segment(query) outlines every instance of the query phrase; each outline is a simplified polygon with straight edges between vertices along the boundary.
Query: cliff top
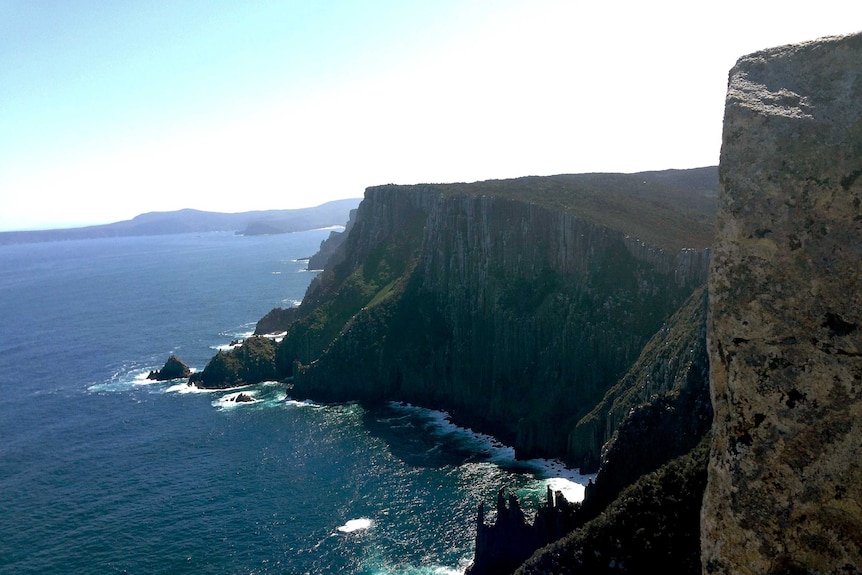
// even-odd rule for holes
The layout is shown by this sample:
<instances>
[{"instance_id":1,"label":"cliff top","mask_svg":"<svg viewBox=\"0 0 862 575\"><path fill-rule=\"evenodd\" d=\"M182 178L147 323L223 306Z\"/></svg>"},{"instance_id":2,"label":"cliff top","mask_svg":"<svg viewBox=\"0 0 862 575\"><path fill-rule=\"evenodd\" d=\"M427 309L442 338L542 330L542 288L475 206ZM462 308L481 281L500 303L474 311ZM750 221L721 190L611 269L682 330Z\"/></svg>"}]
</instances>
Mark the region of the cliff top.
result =
<instances>
[{"instance_id":1,"label":"cliff top","mask_svg":"<svg viewBox=\"0 0 862 575\"><path fill-rule=\"evenodd\" d=\"M622 232L664 249L706 248L711 245L714 232L714 222L717 209L718 170L715 166L691 169L655 171L628 174L614 173L569 174L550 176L530 176L512 179L492 180L471 183L427 184L423 186L446 195L484 195L541 205L571 213Z\"/></svg>"}]
</instances>

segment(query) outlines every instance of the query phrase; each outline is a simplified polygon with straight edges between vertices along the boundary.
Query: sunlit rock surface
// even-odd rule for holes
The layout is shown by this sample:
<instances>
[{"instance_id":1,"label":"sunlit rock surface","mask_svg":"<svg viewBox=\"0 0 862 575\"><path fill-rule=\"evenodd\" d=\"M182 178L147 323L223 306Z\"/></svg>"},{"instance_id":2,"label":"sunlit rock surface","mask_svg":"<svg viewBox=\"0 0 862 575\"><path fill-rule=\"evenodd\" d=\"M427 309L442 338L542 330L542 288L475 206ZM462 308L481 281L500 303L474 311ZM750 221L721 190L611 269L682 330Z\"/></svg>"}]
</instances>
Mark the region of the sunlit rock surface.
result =
<instances>
[{"instance_id":1,"label":"sunlit rock surface","mask_svg":"<svg viewBox=\"0 0 862 575\"><path fill-rule=\"evenodd\" d=\"M720 168L721 191L717 233L709 282L710 302L709 352L715 421L709 480L702 513L702 556L704 573L861 573L862 567L862 291L862 42L860 34L771 49L741 58L730 73Z\"/></svg>"}]
</instances>

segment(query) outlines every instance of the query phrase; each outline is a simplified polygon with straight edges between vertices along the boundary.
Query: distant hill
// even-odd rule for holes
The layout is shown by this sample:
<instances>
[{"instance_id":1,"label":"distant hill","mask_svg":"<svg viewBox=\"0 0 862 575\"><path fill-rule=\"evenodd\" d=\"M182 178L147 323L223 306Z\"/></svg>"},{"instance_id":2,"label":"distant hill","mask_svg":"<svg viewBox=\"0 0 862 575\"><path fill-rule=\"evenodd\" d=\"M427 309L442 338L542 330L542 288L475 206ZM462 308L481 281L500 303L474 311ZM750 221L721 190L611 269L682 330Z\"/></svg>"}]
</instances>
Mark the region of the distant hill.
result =
<instances>
[{"instance_id":1,"label":"distant hill","mask_svg":"<svg viewBox=\"0 0 862 575\"><path fill-rule=\"evenodd\" d=\"M295 209L253 211L237 213L221 213L188 209L166 212L151 212L139 215L132 219L108 224L66 229L0 232L0 245L113 237L158 235L220 231L232 231L244 235L257 235L285 233L347 224L350 211L358 206L360 198L330 201L315 207Z\"/></svg>"}]
</instances>

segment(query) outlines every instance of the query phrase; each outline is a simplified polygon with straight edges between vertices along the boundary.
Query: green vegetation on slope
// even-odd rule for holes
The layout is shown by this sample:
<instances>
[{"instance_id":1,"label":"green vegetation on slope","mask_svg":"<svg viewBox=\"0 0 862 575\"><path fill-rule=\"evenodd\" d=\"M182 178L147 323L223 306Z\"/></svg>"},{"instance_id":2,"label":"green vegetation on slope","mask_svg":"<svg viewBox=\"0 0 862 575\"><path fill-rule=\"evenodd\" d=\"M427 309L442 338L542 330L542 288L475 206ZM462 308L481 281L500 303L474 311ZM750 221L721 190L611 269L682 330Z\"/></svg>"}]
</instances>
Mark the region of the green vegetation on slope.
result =
<instances>
[{"instance_id":1,"label":"green vegetation on slope","mask_svg":"<svg viewBox=\"0 0 862 575\"><path fill-rule=\"evenodd\" d=\"M342 263L328 275L324 275L315 293L307 297L312 305L303 304L298 311L299 319L292 325L278 349L276 357L278 373L283 377L295 375L295 365L308 365L322 356L341 335L364 317L368 317L369 311L395 296L410 275L409 270L415 263L416 252L421 241L421 226L424 222L424 214L413 214L412 218L405 219L389 240L375 245L360 257Z\"/></svg>"},{"instance_id":2,"label":"green vegetation on slope","mask_svg":"<svg viewBox=\"0 0 862 575\"><path fill-rule=\"evenodd\" d=\"M220 351L212 358L203 371L192 375L190 382L205 388L225 388L265 381L271 381L276 378L275 365L275 353L276 345L272 339L261 336L254 336L245 340L242 344L228 351Z\"/></svg>"}]
</instances>

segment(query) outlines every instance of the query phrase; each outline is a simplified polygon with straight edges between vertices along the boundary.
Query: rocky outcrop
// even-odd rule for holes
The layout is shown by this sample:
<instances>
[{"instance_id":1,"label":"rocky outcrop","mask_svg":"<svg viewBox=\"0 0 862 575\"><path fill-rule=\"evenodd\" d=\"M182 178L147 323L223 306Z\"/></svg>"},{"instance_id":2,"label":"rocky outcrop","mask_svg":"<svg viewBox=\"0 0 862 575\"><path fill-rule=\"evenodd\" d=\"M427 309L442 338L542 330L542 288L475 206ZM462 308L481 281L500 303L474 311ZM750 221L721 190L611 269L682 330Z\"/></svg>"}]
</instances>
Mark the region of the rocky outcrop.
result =
<instances>
[{"instance_id":1,"label":"rocky outcrop","mask_svg":"<svg viewBox=\"0 0 862 575\"><path fill-rule=\"evenodd\" d=\"M495 523L489 525L485 523L483 504L479 506L476 537L477 551L473 564L466 571L467 575L481 575L497 573L510 573L526 560L539 545L532 525L528 523L518 500L514 494L510 494L507 501L502 489L497 496Z\"/></svg>"},{"instance_id":2,"label":"rocky outcrop","mask_svg":"<svg viewBox=\"0 0 862 575\"><path fill-rule=\"evenodd\" d=\"M260 336L252 336L228 351L221 350L208 363L202 372L193 373L188 382L200 388L217 389L234 387L252 383L276 380L275 361L274 362L276 344L271 338Z\"/></svg>"},{"instance_id":3,"label":"rocky outcrop","mask_svg":"<svg viewBox=\"0 0 862 575\"><path fill-rule=\"evenodd\" d=\"M705 573L862 573L862 460L859 456L862 434L862 176L862 34L770 49L741 58L730 72L720 167L721 189L717 234L711 267L709 348L713 405L715 409L714 436L702 521L703 569Z\"/></svg>"},{"instance_id":4,"label":"rocky outcrop","mask_svg":"<svg viewBox=\"0 0 862 575\"><path fill-rule=\"evenodd\" d=\"M554 492L548 487L546 502L540 506L532 523L527 520L517 497L513 493L506 498L503 490L498 492L494 522L490 524L485 522L484 506L480 503L478 513L475 558L466 571L466 575L491 575L513 572L539 548L559 539L575 527L578 504L567 501L561 492Z\"/></svg>"},{"instance_id":5,"label":"rocky outcrop","mask_svg":"<svg viewBox=\"0 0 862 575\"><path fill-rule=\"evenodd\" d=\"M663 573L696 575L700 573L700 506L707 479L708 435L697 447L687 454L665 464L654 472L646 474L624 490L604 512L567 535L537 551L514 573L522 575L634 573L639 574Z\"/></svg>"},{"instance_id":6,"label":"rocky outcrop","mask_svg":"<svg viewBox=\"0 0 862 575\"><path fill-rule=\"evenodd\" d=\"M160 370L151 371L147 377L148 380L165 381L190 377L191 373L190 367L176 356L172 354Z\"/></svg>"},{"instance_id":7,"label":"rocky outcrop","mask_svg":"<svg viewBox=\"0 0 862 575\"><path fill-rule=\"evenodd\" d=\"M283 332L289 327L296 317L296 307L286 308L282 308L278 307L271 310L257 322L253 335L261 335L275 334Z\"/></svg>"}]
</instances>

